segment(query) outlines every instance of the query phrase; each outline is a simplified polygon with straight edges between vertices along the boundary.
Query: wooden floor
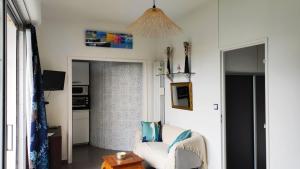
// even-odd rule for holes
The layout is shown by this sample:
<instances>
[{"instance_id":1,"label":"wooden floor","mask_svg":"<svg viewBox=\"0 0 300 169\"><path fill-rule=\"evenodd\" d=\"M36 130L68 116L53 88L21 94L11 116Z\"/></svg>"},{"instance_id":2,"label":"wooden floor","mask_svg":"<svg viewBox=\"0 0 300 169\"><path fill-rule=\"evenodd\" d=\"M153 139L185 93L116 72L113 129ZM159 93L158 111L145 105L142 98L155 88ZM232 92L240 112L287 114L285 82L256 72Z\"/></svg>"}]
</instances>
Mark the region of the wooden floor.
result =
<instances>
[{"instance_id":1,"label":"wooden floor","mask_svg":"<svg viewBox=\"0 0 300 169\"><path fill-rule=\"evenodd\" d=\"M70 165L65 165L61 168L64 169L100 169L101 163L102 165L102 161L101 157L105 155L110 155L116 153L117 151L102 149L87 145L83 145L85 146L77 146L73 148L73 163ZM148 167L144 167L149 169L151 169Z\"/></svg>"}]
</instances>

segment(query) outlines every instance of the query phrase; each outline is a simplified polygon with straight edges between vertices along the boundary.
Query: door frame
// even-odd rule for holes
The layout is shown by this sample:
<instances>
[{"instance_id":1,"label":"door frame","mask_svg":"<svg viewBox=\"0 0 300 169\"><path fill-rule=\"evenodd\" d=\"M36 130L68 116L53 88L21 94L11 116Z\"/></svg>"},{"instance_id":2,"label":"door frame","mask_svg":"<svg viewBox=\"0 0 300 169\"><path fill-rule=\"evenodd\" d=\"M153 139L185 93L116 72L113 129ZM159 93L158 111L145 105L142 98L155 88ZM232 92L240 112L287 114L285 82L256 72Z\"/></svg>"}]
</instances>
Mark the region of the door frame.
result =
<instances>
[{"instance_id":1,"label":"door frame","mask_svg":"<svg viewBox=\"0 0 300 169\"><path fill-rule=\"evenodd\" d=\"M231 45L226 47L221 48L220 50L221 80L221 139L221 157L222 169L227 169L226 143L226 100L225 75L226 77L225 70L225 58L224 53L228 51L253 46L264 44L265 46L265 57L264 61L265 65L265 107L266 111L265 115L266 121L266 169L270 169L270 157L269 130L269 67L268 46L268 39L267 37L255 40L241 43L235 45Z\"/></svg>"},{"instance_id":2,"label":"door frame","mask_svg":"<svg viewBox=\"0 0 300 169\"><path fill-rule=\"evenodd\" d=\"M108 58L96 57L76 56L70 56L72 57L68 57L67 72L68 84L68 118L67 133L68 131L67 138L67 144L68 152L67 150L68 163L71 164L73 160L73 149L72 132L73 126L72 115L73 117L72 108L72 62L75 61L87 61L118 62L137 63L141 63L143 68L143 114L142 116L143 120L148 120L150 115L148 112L150 106L148 104L148 98L149 94L148 89L148 71L147 62L146 60L132 59L118 59Z\"/></svg>"}]
</instances>

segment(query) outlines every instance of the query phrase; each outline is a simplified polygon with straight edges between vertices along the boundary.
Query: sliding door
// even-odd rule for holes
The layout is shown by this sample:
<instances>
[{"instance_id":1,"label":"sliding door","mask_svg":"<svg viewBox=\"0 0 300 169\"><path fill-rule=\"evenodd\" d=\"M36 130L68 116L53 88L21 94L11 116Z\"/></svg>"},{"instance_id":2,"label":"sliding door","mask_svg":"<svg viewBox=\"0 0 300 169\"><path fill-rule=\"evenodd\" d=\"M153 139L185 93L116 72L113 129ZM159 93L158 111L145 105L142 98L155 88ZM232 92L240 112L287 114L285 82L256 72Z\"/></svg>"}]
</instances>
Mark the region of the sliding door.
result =
<instances>
[{"instance_id":1,"label":"sliding door","mask_svg":"<svg viewBox=\"0 0 300 169\"><path fill-rule=\"evenodd\" d=\"M266 142L265 119L265 80L264 76L242 75L227 75L226 78L226 147L227 169L266 169Z\"/></svg>"},{"instance_id":2,"label":"sliding door","mask_svg":"<svg viewBox=\"0 0 300 169\"><path fill-rule=\"evenodd\" d=\"M23 26L25 22L19 14L19 10L13 1L0 0L0 30L2 33L0 37L0 110L1 114L0 119L1 128L0 133L0 144L1 156L0 160L1 168L6 169L25 169L25 148L26 144L25 139L26 136L25 129L23 105L23 94L24 90L23 86L24 78L24 47L25 47Z\"/></svg>"},{"instance_id":3,"label":"sliding door","mask_svg":"<svg viewBox=\"0 0 300 169\"><path fill-rule=\"evenodd\" d=\"M7 32L7 49L6 66L7 64L6 71L6 103L7 107L6 108L6 125L7 131L6 138L7 136L6 149L6 169L16 169L16 142L17 134L16 136L17 129L16 131L17 123L17 68L17 27L14 22L11 16L7 13L7 28L6 26Z\"/></svg>"}]
</instances>

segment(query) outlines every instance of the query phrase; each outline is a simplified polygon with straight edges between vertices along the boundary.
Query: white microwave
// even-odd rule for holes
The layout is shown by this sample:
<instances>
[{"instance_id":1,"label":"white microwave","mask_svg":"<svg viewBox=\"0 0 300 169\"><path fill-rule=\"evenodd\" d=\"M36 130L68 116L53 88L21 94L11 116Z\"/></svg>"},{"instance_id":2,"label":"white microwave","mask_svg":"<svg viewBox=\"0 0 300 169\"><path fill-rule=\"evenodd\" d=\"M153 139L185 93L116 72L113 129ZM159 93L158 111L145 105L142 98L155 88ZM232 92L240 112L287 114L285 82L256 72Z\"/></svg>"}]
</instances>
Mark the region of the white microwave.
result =
<instances>
[{"instance_id":1,"label":"white microwave","mask_svg":"<svg viewBox=\"0 0 300 169\"><path fill-rule=\"evenodd\" d=\"M88 92L89 87L86 85L73 85L72 88L72 95L75 96L88 96L89 94L89 90Z\"/></svg>"}]
</instances>

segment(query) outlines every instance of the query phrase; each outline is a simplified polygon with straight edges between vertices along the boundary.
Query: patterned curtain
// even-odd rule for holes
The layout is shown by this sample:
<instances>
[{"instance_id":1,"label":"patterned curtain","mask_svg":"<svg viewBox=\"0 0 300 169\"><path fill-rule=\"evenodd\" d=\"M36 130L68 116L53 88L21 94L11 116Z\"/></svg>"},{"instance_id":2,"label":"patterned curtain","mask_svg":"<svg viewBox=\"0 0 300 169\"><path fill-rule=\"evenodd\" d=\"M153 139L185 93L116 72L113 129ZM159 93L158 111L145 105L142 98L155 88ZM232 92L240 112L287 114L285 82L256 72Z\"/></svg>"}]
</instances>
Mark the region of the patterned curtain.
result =
<instances>
[{"instance_id":1,"label":"patterned curtain","mask_svg":"<svg viewBox=\"0 0 300 169\"><path fill-rule=\"evenodd\" d=\"M31 40L32 56L27 56L28 58L32 57L32 94L31 92L32 99L31 112L27 112L28 122L28 127L29 131L28 135L29 153L29 165L30 169L49 169L48 158L48 152L47 123L45 106L44 97L43 85L39 55L35 28L32 24L30 27Z\"/></svg>"}]
</instances>

